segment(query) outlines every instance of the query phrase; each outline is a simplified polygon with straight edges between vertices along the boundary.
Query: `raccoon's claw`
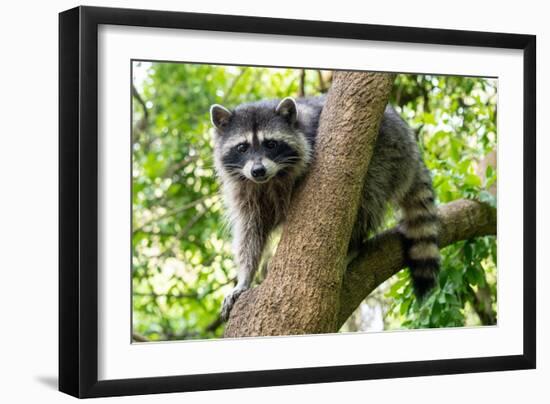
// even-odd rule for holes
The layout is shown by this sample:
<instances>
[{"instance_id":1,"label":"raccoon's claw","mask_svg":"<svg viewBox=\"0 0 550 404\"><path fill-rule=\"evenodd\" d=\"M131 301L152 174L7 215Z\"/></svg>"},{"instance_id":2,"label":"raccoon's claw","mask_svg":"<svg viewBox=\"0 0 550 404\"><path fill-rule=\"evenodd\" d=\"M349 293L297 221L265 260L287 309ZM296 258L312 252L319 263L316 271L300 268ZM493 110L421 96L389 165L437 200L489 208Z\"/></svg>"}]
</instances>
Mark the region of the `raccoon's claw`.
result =
<instances>
[{"instance_id":1,"label":"raccoon's claw","mask_svg":"<svg viewBox=\"0 0 550 404\"><path fill-rule=\"evenodd\" d=\"M232 290L224 299L220 316L222 321L226 322L228 319L233 306L239 297L247 288L240 288L240 287Z\"/></svg>"}]
</instances>

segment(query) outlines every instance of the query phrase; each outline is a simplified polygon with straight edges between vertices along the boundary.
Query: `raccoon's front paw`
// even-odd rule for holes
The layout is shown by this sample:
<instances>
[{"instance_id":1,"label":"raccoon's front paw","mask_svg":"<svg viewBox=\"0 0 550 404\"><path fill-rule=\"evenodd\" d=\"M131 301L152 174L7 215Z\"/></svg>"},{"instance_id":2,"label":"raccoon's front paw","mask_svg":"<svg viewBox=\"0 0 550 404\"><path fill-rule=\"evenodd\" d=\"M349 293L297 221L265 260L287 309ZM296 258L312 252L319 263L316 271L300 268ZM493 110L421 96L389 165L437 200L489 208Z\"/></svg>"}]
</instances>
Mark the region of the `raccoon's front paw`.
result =
<instances>
[{"instance_id":1,"label":"raccoon's front paw","mask_svg":"<svg viewBox=\"0 0 550 404\"><path fill-rule=\"evenodd\" d=\"M231 311L235 303L239 297L247 288L239 287L235 287L225 298L223 302L221 313L221 320L225 322L228 320Z\"/></svg>"}]
</instances>

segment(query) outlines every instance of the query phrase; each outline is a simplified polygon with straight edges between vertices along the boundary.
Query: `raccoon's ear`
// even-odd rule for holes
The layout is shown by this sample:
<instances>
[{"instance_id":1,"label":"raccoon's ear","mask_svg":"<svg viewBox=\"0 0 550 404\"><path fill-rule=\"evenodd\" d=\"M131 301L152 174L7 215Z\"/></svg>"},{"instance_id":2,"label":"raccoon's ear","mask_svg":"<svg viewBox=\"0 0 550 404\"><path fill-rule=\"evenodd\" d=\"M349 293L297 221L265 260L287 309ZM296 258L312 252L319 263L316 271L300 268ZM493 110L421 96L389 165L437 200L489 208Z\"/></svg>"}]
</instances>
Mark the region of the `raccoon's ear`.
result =
<instances>
[{"instance_id":1,"label":"raccoon's ear","mask_svg":"<svg viewBox=\"0 0 550 404\"><path fill-rule=\"evenodd\" d=\"M276 108L276 113L286 119L289 123L294 124L297 119L297 106L295 100L291 97L286 97L281 101Z\"/></svg>"},{"instance_id":2,"label":"raccoon's ear","mask_svg":"<svg viewBox=\"0 0 550 404\"><path fill-rule=\"evenodd\" d=\"M217 104L213 104L210 109L210 115L212 124L217 128L221 130L225 129L229 123L233 115L231 111L221 105Z\"/></svg>"}]
</instances>

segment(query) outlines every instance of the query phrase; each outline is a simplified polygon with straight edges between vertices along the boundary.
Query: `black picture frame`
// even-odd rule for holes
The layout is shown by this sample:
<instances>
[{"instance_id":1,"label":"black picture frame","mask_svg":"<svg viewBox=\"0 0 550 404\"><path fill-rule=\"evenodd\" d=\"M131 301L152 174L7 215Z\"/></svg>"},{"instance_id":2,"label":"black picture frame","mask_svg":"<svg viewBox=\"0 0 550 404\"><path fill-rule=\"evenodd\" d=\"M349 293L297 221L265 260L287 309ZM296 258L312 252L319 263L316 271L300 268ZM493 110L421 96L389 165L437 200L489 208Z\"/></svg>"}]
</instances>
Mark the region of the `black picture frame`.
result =
<instances>
[{"instance_id":1,"label":"black picture frame","mask_svg":"<svg viewBox=\"0 0 550 404\"><path fill-rule=\"evenodd\" d=\"M536 364L536 239L536 174L535 170L536 124L536 36L527 35L312 21L128 9L77 7L59 14L59 272L59 390L79 398L282 385L479 372L535 368ZM518 49L523 51L524 69L523 86L523 139L524 143L523 236L523 355L474 358L273 370L98 381L98 138L98 28L100 24L235 32L414 43Z\"/></svg>"}]
</instances>

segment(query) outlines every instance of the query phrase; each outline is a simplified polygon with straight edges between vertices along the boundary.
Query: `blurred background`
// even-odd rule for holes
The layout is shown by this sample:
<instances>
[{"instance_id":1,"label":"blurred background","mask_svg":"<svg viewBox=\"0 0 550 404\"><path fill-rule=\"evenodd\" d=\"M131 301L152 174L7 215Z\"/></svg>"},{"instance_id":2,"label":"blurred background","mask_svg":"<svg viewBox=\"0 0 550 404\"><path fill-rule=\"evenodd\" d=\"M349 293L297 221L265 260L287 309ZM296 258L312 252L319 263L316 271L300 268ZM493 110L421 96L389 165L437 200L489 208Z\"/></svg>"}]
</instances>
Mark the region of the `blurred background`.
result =
<instances>
[{"instance_id":1,"label":"blurred background","mask_svg":"<svg viewBox=\"0 0 550 404\"><path fill-rule=\"evenodd\" d=\"M209 117L209 106L216 102L230 108L240 103L261 99L318 95L329 90L332 78L332 71L144 62L134 61L132 68L133 147L132 186L133 198L132 275L133 339L138 342L214 338L223 335L223 326L218 315L224 295L232 288L236 273L230 249L230 234L224 222L224 210L213 168L212 151L212 130ZM409 74L399 74L395 81L391 101L401 115L416 132L425 161L432 174L439 204L462 198L476 199L496 206L497 79ZM372 332L392 329L494 325L497 321L497 300L496 237L489 236L457 243L442 250L442 270L437 288L421 305L415 300L407 271L402 271L384 283L368 297L342 327L341 332L367 331ZM390 211L385 226L390 227L397 223Z\"/></svg>"}]
</instances>

